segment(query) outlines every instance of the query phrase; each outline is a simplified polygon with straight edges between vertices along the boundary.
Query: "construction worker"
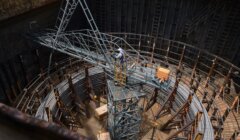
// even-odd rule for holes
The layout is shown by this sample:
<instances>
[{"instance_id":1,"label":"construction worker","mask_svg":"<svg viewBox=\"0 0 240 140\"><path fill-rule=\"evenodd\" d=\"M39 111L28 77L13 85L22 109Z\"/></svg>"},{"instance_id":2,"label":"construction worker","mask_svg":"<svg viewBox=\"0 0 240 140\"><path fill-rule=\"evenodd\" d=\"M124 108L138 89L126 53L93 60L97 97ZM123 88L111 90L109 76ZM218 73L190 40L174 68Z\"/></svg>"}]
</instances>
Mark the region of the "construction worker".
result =
<instances>
[{"instance_id":1,"label":"construction worker","mask_svg":"<svg viewBox=\"0 0 240 140\"><path fill-rule=\"evenodd\" d=\"M119 48L117 49L118 53L111 56L115 59L115 61L118 63L114 64L119 68L117 70L116 68L115 74L116 74L115 76L117 77L115 83L116 86L119 81L122 85L123 84L126 82L126 65L124 64L125 60L125 53L123 49L121 48ZM116 58L117 59L119 59L119 61L117 62Z\"/></svg>"},{"instance_id":2,"label":"construction worker","mask_svg":"<svg viewBox=\"0 0 240 140\"><path fill-rule=\"evenodd\" d=\"M112 56L116 59L119 59L121 64L125 63L124 62L124 50L121 48L116 49L119 51L118 54L117 54L114 56Z\"/></svg>"}]
</instances>

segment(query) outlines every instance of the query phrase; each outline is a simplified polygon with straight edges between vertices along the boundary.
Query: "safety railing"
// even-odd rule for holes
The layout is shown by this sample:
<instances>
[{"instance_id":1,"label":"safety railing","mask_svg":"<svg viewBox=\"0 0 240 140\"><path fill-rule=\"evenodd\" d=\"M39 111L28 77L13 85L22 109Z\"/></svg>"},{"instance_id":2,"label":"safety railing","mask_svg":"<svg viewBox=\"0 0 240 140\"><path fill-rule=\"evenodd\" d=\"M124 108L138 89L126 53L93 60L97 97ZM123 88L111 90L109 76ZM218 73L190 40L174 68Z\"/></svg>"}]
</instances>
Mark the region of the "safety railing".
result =
<instances>
[{"instance_id":1,"label":"safety railing","mask_svg":"<svg viewBox=\"0 0 240 140\"><path fill-rule=\"evenodd\" d=\"M28 84L19 95L16 100L14 106L21 111L31 114L34 114L34 107L35 105L39 105L41 101L40 99L45 97L47 95L51 85L54 86L61 82L62 80L66 78L66 74L71 73L80 69L82 63L85 63L75 58L68 58L53 64L50 68L50 75L48 78L47 73L47 69L45 70L30 82Z\"/></svg>"},{"instance_id":2,"label":"safety railing","mask_svg":"<svg viewBox=\"0 0 240 140\"><path fill-rule=\"evenodd\" d=\"M184 81L186 85L192 86L201 100L206 92L207 94L206 101L205 105L210 109L207 109L210 114L210 117L217 117L216 122L212 122L216 133L215 136L217 137L229 139L234 132L234 131L239 129L239 120L240 116L238 112L239 105L239 101L238 97L240 89L240 69L236 66L229 62L217 56L206 51L185 43L167 39L163 38L157 38L152 36L136 34L128 33L109 33L112 35L121 37L125 39L131 46L140 51L139 53L146 57L151 64L157 63L165 67L166 66L175 71L175 69L180 68L182 75ZM213 111L217 108L220 109L215 112ZM230 128L223 128L228 125Z\"/></svg>"},{"instance_id":3,"label":"safety railing","mask_svg":"<svg viewBox=\"0 0 240 140\"><path fill-rule=\"evenodd\" d=\"M181 81L196 93L196 99L203 104L207 111L210 114L211 122L214 127L216 138L230 138L237 128L239 130L239 121L240 115L238 114L239 102L238 95L240 87L240 69L229 62L215 55L208 53L208 52L182 42L175 41L162 38L156 38L152 36L127 33L110 33L110 35L105 35L104 38L111 42L112 45L115 45L114 48L120 47L125 48L126 51L135 58L140 58L136 61L144 61L144 63L154 64L158 64L164 67L168 67L175 75L177 70L179 70L182 76ZM89 49L90 51L95 50L94 45L96 45L90 31L84 35L81 41L77 40L79 34L78 32L70 33L66 33L62 39L63 42L68 42L65 37L69 35L70 39L73 34L78 36L70 42L75 45L80 45L85 44L86 50ZM18 101L23 102L22 100L26 95L30 88L34 87L40 83L38 78L34 80L28 86ZM234 125L230 131L224 128L225 125ZM34 98L28 96L28 100ZM50 34L47 34L48 37L54 35ZM107 46L113 50L112 46ZM59 35L60 41L61 39L61 35ZM207 123L202 126L207 126ZM120 39L124 37L124 40ZM21 109L22 111L25 105Z\"/></svg>"}]
</instances>

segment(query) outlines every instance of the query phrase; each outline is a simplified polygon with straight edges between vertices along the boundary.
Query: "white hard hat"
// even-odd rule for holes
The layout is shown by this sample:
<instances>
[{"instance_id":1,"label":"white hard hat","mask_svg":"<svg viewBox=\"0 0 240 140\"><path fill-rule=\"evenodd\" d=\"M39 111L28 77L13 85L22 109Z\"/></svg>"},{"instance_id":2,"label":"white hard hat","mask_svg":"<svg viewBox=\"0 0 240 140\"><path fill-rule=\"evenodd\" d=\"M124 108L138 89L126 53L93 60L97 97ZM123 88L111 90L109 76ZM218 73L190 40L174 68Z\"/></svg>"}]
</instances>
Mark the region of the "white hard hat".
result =
<instances>
[{"instance_id":1,"label":"white hard hat","mask_svg":"<svg viewBox=\"0 0 240 140\"><path fill-rule=\"evenodd\" d=\"M118 50L118 51L123 53L123 49L121 48L116 49Z\"/></svg>"}]
</instances>

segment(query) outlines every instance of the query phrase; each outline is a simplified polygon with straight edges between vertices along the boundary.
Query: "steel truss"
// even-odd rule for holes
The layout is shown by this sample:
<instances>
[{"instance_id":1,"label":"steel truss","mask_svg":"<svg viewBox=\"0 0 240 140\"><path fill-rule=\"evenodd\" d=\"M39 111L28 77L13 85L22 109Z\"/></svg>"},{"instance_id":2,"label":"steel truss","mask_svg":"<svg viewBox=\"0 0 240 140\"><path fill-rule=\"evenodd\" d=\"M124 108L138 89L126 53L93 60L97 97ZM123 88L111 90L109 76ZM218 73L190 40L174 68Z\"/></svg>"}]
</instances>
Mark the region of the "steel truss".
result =
<instances>
[{"instance_id":1,"label":"steel truss","mask_svg":"<svg viewBox=\"0 0 240 140\"><path fill-rule=\"evenodd\" d=\"M142 62L146 62L145 58L143 57L123 39L121 38L102 33L100 33L97 26L85 1L86 0L67 0L63 1L57 20L56 27L57 31L53 31L36 38L38 42L43 45L71 56L76 57L93 64L98 65L108 70L112 75L114 70L116 70L114 58L112 60L111 56L119 47L123 48L126 52L126 72L123 74L127 75L127 71L130 70L131 72L136 71L136 67L133 67L137 64L137 60L141 60ZM112 91L113 84L112 86L109 86L109 91L108 102L109 116L108 120L109 124L109 129L113 139L137 139L140 127L141 121L141 117L139 108L137 107L138 101L138 97L136 93L130 97L125 96L120 99L115 97L117 91ZM80 5L91 27L91 30L86 30L65 32L66 28L78 4ZM122 91L122 95L129 94L124 87L117 87ZM145 81L140 74L139 79ZM135 56L129 55L127 53L135 54Z\"/></svg>"},{"instance_id":2,"label":"steel truss","mask_svg":"<svg viewBox=\"0 0 240 140\"><path fill-rule=\"evenodd\" d=\"M108 89L108 127L112 137L115 139L123 140L127 139L131 140L135 140L139 138L140 127L141 121L141 110L139 106L138 105L139 98L145 96L145 94L127 89L125 88L121 88L117 86L115 86L113 81L109 80L107 81Z\"/></svg>"},{"instance_id":3,"label":"steel truss","mask_svg":"<svg viewBox=\"0 0 240 140\"><path fill-rule=\"evenodd\" d=\"M58 16L56 25L56 29L37 37L36 41L45 46L58 51L83 60L95 65L103 67L106 71L110 73L109 77L113 79L114 61L111 56L118 47L124 48L126 53L127 67L126 74L128 79L132 78L143 84L147 84L158 89L162 89L161 85L154 83L152 79L155 73L155 66L150 68L149 67L141 67L147 63L147 59L144 57L122 38L107 34L101 33L98 28L86 3L85 0L65 0L63 3ZM113 139L138 139L139 135L141 120L141 110L138 105L139 98L146 95L140 92L132 91L124 87L115 86L113 80L108 80L108 124L109 130ZM78 5L80 5L86 17L91 28L91 30L68 31L68 32L65 31L70 20L74 12ZM173 102L177 93L177 83L175 88L169 96L155 117L158 119L166 105L173 106ZM169 121L164 125L163 129L168 126L171 121L175 119L178 114L186 114L183 110L189 107L191 102L191 98L185 102L185 103ZM195 119L188 124L183 124L182 130L171 136L170 138L174 137L181 132L194 123L195 123ZM151 98L154 100L152 104L149 104L146 110L150 108L154 102L156 102L157 94ZM182 61L184 53L183 49L181 60ZM166 91L169 87L164 87ZM182 118L186 118L186 116L182 116Z\"/></svg>"}]
</instances>

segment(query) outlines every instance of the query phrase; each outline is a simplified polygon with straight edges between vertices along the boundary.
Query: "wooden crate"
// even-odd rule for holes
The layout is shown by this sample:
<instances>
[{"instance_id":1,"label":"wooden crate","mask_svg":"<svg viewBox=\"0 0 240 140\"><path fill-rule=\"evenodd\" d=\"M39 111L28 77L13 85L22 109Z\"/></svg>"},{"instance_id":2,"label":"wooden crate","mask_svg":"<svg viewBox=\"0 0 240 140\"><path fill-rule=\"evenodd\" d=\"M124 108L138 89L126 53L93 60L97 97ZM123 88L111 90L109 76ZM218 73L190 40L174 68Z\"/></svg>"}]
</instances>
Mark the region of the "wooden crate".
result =
<instances>
[{"instance_id":1,"label":"wooden crate","mask_svg":"<svg viewBox=\"0 0 240 140\"><path fill-rule=\"evenodd\" d=\"M165 68L159 67L158 66L156 73L156 77L162 81L164 81L168 80L170 72L170 70Z\"/></svg>"},{"instance_id":2,"label":"wooden crate","mask_svg":"<svg viewBox=\"0 0 240 140\"><path fill-rule=\"evenodd\" d=\"M107 115L108 110L107 109L107 104L103 104L105 105L99 107L95 109L95 115L98 119L102 119L103 117Z\"/></svg>"},{"instance_id":3,"label":"wooden crate","mask_svg":"<svg viewBox=\"0 0 240 140\"><path fill-rule=\"evenodd\" d=\"M97 140L111 140L109 132L102 132L98 134L97 135Z\"/></svg>"},{"instance_id":4,"label":"wooden crate","mask_svg":"<svg viewBox=\"0 0 240 140\"><path fill-rule=\"evenodd\" d=\"M149 62L146 66L150 68L154 67L152 66L154 65L150 63Z\"/></svg>"}]
</instances>

